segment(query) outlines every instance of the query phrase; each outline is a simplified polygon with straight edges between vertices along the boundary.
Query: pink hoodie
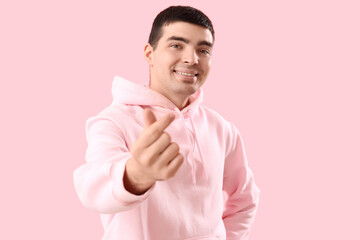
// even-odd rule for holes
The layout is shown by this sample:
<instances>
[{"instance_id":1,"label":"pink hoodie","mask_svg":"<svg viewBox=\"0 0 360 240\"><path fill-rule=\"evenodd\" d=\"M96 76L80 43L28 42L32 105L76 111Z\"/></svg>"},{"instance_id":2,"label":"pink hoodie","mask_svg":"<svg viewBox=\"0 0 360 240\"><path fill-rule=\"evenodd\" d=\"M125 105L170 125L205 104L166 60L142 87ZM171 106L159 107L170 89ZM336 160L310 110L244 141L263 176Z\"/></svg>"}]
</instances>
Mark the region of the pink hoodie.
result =
<instances>
[{"instance_id":1,"label":"pink hoodie","mask_svg":"<svg viewBox=\"0 0 360 240\"><path fill-rule=\"evenodd\" d=\"M240 240L248 239L250 229L255 217L260 192L254 181L253 175L247 163L243 142L239 132L234 126L212 110L202 105L203 94L201 88L190 97L190 104L181 111L168 99L146 86L142 86L115 76L112 89L113 103L97 115L88 119L86 125L86 133L88 144L85 163L74 171L75 189L82 203L87 207L99 212L104 229L103 240L190 240L201 239L205 240L234 239ZM144 108L151 108L158 119L169 111L175 113L176 118L166 130L180 147L180 151L185 160L174 177L165 181L157 181L145 194L138 196L130 193L123 187L123 176L125 165L130 156L129 148L139 135L144 126L143 112Z\"/></svg>"}]
</instances>

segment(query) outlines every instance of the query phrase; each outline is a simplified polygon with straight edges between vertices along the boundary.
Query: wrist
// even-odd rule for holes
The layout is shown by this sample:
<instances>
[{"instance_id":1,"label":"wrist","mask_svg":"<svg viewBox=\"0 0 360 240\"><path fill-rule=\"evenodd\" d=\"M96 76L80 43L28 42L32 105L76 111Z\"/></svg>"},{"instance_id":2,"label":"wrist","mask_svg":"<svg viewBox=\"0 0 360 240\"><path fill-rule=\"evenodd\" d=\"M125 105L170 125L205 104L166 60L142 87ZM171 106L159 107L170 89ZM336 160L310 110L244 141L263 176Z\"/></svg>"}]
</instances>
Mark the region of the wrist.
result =
<instances>
[{"instance_id":1,"label":"wrist","mask_svg":"<svg viewBox=\"0 0 360 240\"><path fill-rule=\"evenodd\" d=\"M137 195L141 195L147 191L155 182L155 180L146 179L144 175L140 173L139 169L135 163L134 165L134 161L133 159L129 159L125 166L125 169L123 181L125 189L131 193Z\"/></svg>"}]
</instances>

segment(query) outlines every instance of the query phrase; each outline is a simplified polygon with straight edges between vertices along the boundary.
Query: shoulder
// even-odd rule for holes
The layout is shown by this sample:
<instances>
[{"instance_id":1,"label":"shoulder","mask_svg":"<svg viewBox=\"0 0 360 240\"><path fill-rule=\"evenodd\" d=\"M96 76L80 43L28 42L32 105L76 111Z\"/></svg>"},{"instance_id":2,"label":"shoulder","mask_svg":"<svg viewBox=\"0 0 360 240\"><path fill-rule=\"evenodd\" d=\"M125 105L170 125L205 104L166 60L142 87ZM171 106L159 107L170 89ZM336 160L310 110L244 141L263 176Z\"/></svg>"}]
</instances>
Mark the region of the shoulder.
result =
<instances>
[{"instance_id":1,"label":"shoulder","mask_svg":"<svg viewBox=\"0 0 360 240\"><path fill-rule=\"evenodd\" d=\"M202 105L200 109L200 110L204 116L208 124L215 126L218 132L221 132L225 140L229 145L233 145L234 141L241 136L239 129L235 126L235 124L231 122L224 118L224 117L214 110L206 106Z\"/></svg>"},{"instance_id":2,"label":"shoulder","mask_svg":"<svg viewBox=\"0 0 360 240\"><path fill-rule=\"evenodd\" d=\"M107 117L119 122L123 121L125 118L129 118L131 114L131 109L129 106L122 104L119 104L115 105L111 105L106 108L96 115L98 117Z\"/></svg>"},{"instance_id":3,"label":"shoulder","mask_svg":"<svg viewBox=\"0 0 360 240\"><path fill-rule=\"evenodd\" d=\"M207 117L209 117L209 120L215 121L221 123L228 123L228 122L224 117L214 110L206 106L202 105L199 109L199 111Z\"/></svg>"},{"instance_id":4,"label":"shoulder","mask_svg":"<svg viewBox=\"0 0 360 240\"><path fill-rule=\"evenodd\" d=\"M213 124L218 128L220 128L219 127L224 129L224 131L229 131L231 128L232 123L230 122L221 115L216 111L206 106L202 105L199 110L201 115L204 115L202 116L208 123Z\"/></svg>"},{"instance_id":5,"label":"shoulder","mask_svg":"<svg viewBox=\"0 0 360 240\"><path fill-rule=\"evenodd\" d=\"M139 115L139 111L133 108L142 108L139 106L129 106L122 104L118 104L116 105L111 105L107 107L95 115L88 118L86 122L86 126L87 130L92 124L100 122L104 125L111 125L115 126L123 131L125 131L128 124L136 119L135 114Z\"/></svg>"}]
</instances>

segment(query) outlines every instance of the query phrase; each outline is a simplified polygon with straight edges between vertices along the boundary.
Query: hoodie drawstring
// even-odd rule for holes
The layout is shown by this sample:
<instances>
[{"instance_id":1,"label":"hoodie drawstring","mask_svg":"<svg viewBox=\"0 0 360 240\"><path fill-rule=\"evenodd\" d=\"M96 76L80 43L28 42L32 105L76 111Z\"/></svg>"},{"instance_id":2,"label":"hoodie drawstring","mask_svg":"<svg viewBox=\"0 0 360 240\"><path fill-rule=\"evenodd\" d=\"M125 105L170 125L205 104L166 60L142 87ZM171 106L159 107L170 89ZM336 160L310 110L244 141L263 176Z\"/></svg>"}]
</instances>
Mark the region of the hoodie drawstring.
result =
<instances>
[{"instance_id":1,"label":"hoodie drawstring","mask_svg":"<svg viewBox=\"0 0 360 240\"><path fill-rule=\"evenodd\" d=\"M203 160L200 147L198 142L195 129L190 115L190 121L195 142L196 146L198 149L202 167L203 171L203 175L205 180L206 181L208 177L206 172L204 160ZM196 175L194 166L195 162L194 157L194 150L190 151L190 155L191 159L189 158L188 157L188 162L191 168L193 185L196 185ZM183 115L179 109L178 108L174 108L174 109L180 116L182 120L185 131L186 137L187 137L187 141L189 146L192 146L190 137L188 131L189 131L186 125L185 119Z\"/></svg>"},{"instance_id":2,"label":"hoodie drawstring","mask_svg":"<svg viewBox=\"0 0 360 240\"><path fill-rule=\"evenodd\" d=\"M203 159L200 147L198 142L196 133L193 123L191 116L188 118L190 118L190 122L192 127L192 132L193 130L195 142L199 152L200 160L201 158L201 163L203 171L204 180L207 180L208 178L207 173L205 167L205 163Z\"/></svg>"}]
</instances>

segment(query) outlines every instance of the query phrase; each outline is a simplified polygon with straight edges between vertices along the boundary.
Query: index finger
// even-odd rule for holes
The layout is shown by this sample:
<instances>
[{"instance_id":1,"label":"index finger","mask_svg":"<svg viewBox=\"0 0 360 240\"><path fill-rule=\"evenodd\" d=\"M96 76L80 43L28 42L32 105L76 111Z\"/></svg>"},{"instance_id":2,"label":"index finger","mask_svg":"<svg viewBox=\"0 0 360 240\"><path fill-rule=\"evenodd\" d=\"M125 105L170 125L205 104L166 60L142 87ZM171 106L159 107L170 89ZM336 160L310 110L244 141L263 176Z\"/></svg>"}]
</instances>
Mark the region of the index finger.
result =
<instances>
[{"instance_id":1,"label":"index finger","mask_svg":"<svg viewBox=\"0 0 360 240\"><path fill-rule=\"evenodd\" d=\"M175 114L167 114L149 126L144 128L143 132L141 136L143 145L143 147L146 147L150 145L158 139L162 134L167 127L173 122L175 118Z\"/></svg>"}]
</instances>

